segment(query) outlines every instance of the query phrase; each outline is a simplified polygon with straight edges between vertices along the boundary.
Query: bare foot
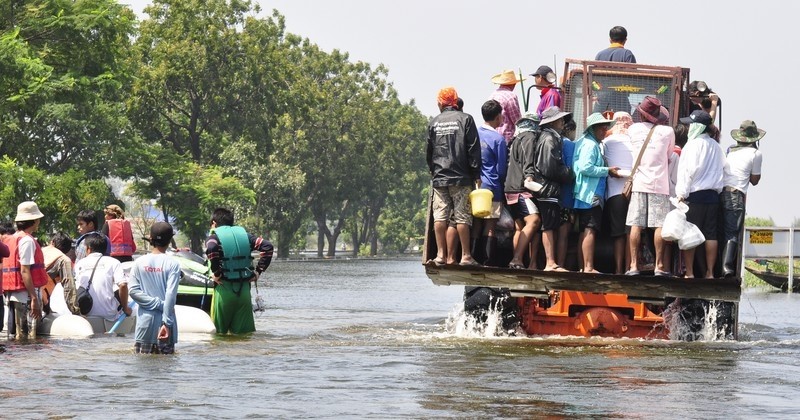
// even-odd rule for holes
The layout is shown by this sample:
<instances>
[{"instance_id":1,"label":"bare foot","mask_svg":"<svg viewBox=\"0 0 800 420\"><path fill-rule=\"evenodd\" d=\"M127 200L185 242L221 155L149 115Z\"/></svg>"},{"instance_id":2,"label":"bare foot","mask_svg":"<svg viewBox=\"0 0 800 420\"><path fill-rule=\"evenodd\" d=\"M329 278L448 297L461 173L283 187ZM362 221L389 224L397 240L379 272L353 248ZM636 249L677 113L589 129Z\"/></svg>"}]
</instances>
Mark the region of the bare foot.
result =
<instances>
[{"instance_id":1,"label":"bare foot","mask_svg":"<svg viewBox=\"0 0 800 420\"><path fill-rule=\"evenodd\" d=\"M549 266L545 267L544 271L551 271L561 272L565 272L569 271L560 266L556 264L557 265Z\"/></svg>"},{"instance_id":2,"label":"bare foot","mask_svg":"<svg viewBox=\"0 0 800 420\"><path fill-rule=\"evenodd\" d=\"M602 273L595 269L588 269L584 268L583 272L585 273L596 274L600 274Z\"/></svg>"}]
</instances>

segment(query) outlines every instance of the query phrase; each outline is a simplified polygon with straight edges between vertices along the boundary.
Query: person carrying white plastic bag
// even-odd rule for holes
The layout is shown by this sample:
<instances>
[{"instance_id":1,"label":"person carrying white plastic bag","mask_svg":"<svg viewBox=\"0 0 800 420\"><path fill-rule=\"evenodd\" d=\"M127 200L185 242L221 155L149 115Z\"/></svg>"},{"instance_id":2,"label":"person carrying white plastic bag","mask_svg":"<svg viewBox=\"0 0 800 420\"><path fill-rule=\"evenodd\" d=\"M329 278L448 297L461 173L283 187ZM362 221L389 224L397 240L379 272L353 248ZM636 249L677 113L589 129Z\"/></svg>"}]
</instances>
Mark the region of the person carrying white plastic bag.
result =
<instances>
[{"instance_id":1,"label":"person carrying white plastic bag","mask_svg":"<svg viewBox=\"0 0 800 420\"><path fill-rule=\"evenodd\" d=\"M686 219L686 213L689 208L687 204L679 201L674 197L669 200L675 208L666 215L661 231L661 236L665 241L676 242L680 241L686 231L687 231L688 223Z\"/></svg>"}]
</instances>

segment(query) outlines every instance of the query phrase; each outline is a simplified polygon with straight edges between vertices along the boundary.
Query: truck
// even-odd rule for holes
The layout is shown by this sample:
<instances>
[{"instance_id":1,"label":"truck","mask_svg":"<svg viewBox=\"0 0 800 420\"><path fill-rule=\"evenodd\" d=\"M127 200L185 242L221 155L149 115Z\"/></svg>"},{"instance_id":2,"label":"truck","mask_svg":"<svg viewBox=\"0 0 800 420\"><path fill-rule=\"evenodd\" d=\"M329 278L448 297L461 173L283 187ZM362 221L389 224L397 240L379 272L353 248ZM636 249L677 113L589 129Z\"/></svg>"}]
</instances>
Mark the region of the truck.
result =
<instances>
[{"instance_id":1,"label":"truck","mask_svg":"<svg viewBox=\"0 0 800 420\"><path fill-rule=\"evenodd\" d=\"M497 228L498 250L495 266L437 265L431 262L437 251L433 228L432 203L429 199L422 259L426 274L435 285L465 285L464 311L480 323L486 323L488 319L499 320L498 329L511 334L615 337L652 339L693 340L737 339L738 335L738 306L742 285L741 260L733 277L723 277L720 256L712 279L694 279L654 276L652 260L639 263L645 267L640 276L582 273L577 271L577 231L569 239L569 258L573 271L561 272L506 268L512 256L513 229ZM679 118L687 116L704 95L695 86L708 86L703 82L691 83L689 68L586 60L566 59L561 80L563 110L572 113L579 133L583 132L587 117L594 112L610 113L624 111L634 114L635 107L647 96L656 96L670 112L670 125L677 126ZM612 240L601 230L595 249L595 260L598 271L605 273L614 272ZM680 273L683 262L677 246L673 243L670 264L672 273ZM653 256L653 232L649 230L649 239L645 236L640 254ZM698 266L696 272L705 272L705 268ZM701 254L697 261L705 261ZM703 253L702 245L697 252Z\"/></svg>"}]
</instances>

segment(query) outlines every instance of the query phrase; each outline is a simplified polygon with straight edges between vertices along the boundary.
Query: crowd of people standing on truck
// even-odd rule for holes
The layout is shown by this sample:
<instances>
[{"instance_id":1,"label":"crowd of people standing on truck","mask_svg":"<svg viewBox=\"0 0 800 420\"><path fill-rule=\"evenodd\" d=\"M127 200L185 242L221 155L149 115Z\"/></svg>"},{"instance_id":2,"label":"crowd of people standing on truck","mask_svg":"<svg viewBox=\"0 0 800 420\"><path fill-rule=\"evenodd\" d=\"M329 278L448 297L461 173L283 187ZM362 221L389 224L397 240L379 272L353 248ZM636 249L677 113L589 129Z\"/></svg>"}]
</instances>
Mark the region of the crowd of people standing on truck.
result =
<instances>
[{"instance_id":1,"label":"crowd of people standing on truck","mask_svg":"<svg viewBox=\"0 0 800 420\"><path fill-rule=\"evenodd\" d=\"M687 204L686 220L697 226L704 235L705 273L694 273L695 248L683 250L683 277L713 277L718 253L718 237L724 237L722 275L735 275L740 233L743 227L745 198L749 184L756 185L761 177L761 154L757 147L765 132L749 119L730 132L736 143L725 153L720 144L720 131L714 124L719 98L700 82L690 83L691 113L672 128L669 112L656 97L647 96L629 112L595 113L588 115L583 133L576 133L571 113L562 111L561 93L555 86L556 76L550 67L542 65L532 75L541 100L535 112L521 114L514 87L523 80L510 69L491 78L498 87L480 109L484 122L479 129L471 116L460 110L458 95L454 87L441 88L437 100L441 113L429 123L427 160L432 179L432 209L437 250L431 264L498 265L496 226L504 207L515 221L512 257L507 267L518 269L537 269L540 240L547 271L565 271L568 236L574 226L579 232L577 255L579 272L598 273L593 260L598 231L605 230L613 240L615 274L640 275L639 254L644 230L654 229L654 276L671 276L672 247L661 237L661 227L676 201ZM616 25L609 33L611 45L597 54L596 60L636 63L633 53L624 48L628 31ZM491 213L473 223L468 196L474 187L492 190L493 199ZM718 224L724 226L724 235L717 234ZM531 263L524 266L526 255Z\"/></svg>"},{"instance_id":2,"label":"crowd of people standing on truck","mask_svg":"<svg viewBox=\"0 0 800 420\"><path fill-rule=\"evenodd\" d=\"M0 294L7 323L0 322L0 332L5 329L10 339L35 339L42 317L51 314L58 316L68 314L101 318L111 321L133 314L131 303L136 302L135 353L173 353L177 337L175 307L179 284L182 274L180 264L167 255L176 233L168 222L155 222L150 229L150 235L144 238L151 246L151 252L133 261L137 249L130 221L126 219L122 208L115 204L105 206L103 226L98 225L98 213L92 210L80 211L76 217L78 237L74 242L65 232L52 233L48 246L41 246L35 236L45 216L34 201L19 203L14 221L0 224L0 263L3 267ZM214 284L212 317L218 333L246 334L255 331L250 286L270 264L274 248L268 240L247 233L243 228L234 225L234 216L230 210L218 207L210 218L211 234L206 245L210 274ZM64 308L51 305L56 290L63 294ZM255 268L251 267L253 250L260 254ZM133 264L126 269L122 267L124 263Z\"/></svg>"}]
</instances>

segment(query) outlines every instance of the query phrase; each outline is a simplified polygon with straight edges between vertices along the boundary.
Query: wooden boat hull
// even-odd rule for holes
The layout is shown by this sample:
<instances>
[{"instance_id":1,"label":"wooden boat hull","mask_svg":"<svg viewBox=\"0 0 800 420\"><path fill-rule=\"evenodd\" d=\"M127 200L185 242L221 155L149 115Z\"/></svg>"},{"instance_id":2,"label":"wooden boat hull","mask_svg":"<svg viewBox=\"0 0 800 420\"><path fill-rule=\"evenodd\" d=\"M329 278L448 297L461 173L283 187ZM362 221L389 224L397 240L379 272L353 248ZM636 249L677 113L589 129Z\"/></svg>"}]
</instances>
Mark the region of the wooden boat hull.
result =
<instances>
[{"instance_id":1,"label":"wooden boat hull","mask_svg":"<svg viewBox=\"0 0 800 420\"><path fill-rule=\"evenodd\" d=\"M746 270L768 284L779 289L784 292L788 292L788 274L770 272L756 269L749 267L745 267ZM800 281L794 278L792 290L793 293L800 293Z\"/></svg>"}]
</instances>

